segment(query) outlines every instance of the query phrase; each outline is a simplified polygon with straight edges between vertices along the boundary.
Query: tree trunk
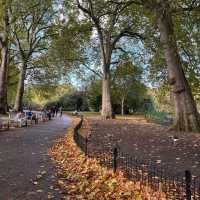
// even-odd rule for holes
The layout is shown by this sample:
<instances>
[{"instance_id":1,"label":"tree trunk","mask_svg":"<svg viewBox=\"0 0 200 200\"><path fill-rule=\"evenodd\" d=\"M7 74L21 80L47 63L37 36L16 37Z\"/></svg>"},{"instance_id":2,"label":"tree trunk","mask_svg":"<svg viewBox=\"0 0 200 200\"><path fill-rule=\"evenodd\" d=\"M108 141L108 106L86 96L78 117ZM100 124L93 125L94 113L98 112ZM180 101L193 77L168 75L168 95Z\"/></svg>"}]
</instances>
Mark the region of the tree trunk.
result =
<instances>
[{"instance_id":1,"label":"tree trunk","mask_svg":"<svg viewBox=\"0 0 200 200\"><path fill-rule=\"evenodd\" d=\"M121 101L121 114L123 117L124 113L124 98L122 98Z\"/></svg>"},{"instance_id":2,"label":"tree trunk","mask_svg":"<svg viewBox=\"0 0 200 200\"><path fill-rule=\"evenodd\" d=\"M7 62L8 50L7 46L4 46L1 51L1 59L0 76L0 112L1 114L5 114L7 111L7 84L6 86L7 82Z\"/></svg>"},{"instance_id":3,"label":"tree trunk","mask_svg":"<svg viewBox=\"0 0 200 200\"><path fill-rule=\"evenodd\" d=\"M0 112L1 114L5 114L7 111L8 106L7 103L7 80L8 62L8 41L9 17L8 10L6 10L4 14L4 32L2 32L0 36L1 52L1 59L0 72Z\"/></svg>"},{"instance_id":4,"label":"tree trunk","mask_svg":"<svg viewBox=\"0 0 200 200\"><path fill-rule=\"evenodd\" d=\"M157 21L158 26L161 36L161 42L163 46L168 70L169 82L173 96L174 96L175 113L174 126L177 131L189 131L200 132L200 118L197 109L191 90L184 73L181 60L178 51L176 38L174 32L172 17L170 10L169 5L167 1L162 1L158 8L156 9Z\"/></svg>"},{"instance_id":5,"label":"tree trunk","mask_svg":"<svg viewBox=\"0 0 200 200\"><path fill-rule=\"evenodd\" d=\"M23 111L23 101L24 89L24 85L26 74L26 64L24 64L20 72L20 75L18 84L16 97L14 109L19 112L19 111Z\"/></svg>"},{"instance_id":6,"label":"tree trunk","mask_svg":"<svg viewBox=\"0 0 200 200\"><path fill-rule=\"evenodd\" d=\"M104 119L108 119L113 118L112 108L111 99L110 82L110 74L108 71L104 73L102 81L102 110L101 114L103 118Z\"/></svg>"},{"instance_id":7,"label":"tree trunk","mask_svg":"<svg viewBox=\"0 0 200 200\"><path fill-rule=\"evenodd\" d=\"M101 50L102 62L102 69L103 73L102 84L102 109L101 114L103 119L109 119L114 118L114 114L112 108L111 97L110 78L110 66L112 51L111 38L110 33L106 33L109 35L107 35L105 40L106 42L104 43L103 37L101 33L99 33L100 46Z\"/></svg>"}]
</instances>

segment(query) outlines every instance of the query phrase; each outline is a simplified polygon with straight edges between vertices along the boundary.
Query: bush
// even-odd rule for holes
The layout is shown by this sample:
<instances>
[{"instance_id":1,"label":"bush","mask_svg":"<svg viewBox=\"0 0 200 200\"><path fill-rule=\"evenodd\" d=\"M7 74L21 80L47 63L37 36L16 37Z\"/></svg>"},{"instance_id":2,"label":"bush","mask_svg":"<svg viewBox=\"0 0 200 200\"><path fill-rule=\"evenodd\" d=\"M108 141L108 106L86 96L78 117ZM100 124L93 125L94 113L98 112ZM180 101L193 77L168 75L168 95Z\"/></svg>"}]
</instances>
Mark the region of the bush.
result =
<instances>
[{"instance_id":1,"label":"bush","mask_svg":"<svg viewBox=\"0 0 200 200\"><path fill-rule=\"evenodd\" d=\"M172 118L169 117L169 113L165 112L162 112L154 110L151 110L145 113L145 117L157 123L162 124L167 124L167 125L172 123Z\"/></svg>"},{"instance_id":2,"label":"bush","mask_svg":"<svg viewBox=\"0 0 200 200\"><path fill-rule=\"evenodd\" d=\"M63 110L70 111L75 111L73 110L82 111L88 111L88 107L87 100L84 93L83 92L73 91L74 92L66 93L56 101L51 101L46 104L45 107L51 107L56 105L64 107L63 108Z\"/></svg>"}]
</instances>

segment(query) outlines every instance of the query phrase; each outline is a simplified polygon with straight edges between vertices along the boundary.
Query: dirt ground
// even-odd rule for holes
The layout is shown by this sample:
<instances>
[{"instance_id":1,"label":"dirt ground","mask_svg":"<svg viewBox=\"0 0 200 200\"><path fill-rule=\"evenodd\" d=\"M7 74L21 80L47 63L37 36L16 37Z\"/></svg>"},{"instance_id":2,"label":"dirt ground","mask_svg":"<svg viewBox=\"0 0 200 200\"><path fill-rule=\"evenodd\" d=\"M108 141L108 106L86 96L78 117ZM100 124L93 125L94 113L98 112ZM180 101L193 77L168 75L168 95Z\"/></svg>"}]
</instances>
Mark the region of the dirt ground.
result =
<instances>
[{"instance_id":1,"label":"dirt ground","mask_svg":"<svg viewBox=\"0 0 200 200\"><path fill-rule=\"evenodd\" d=\"M159 166L166 168L174 174L179 174L184 173L185 170L191 170L192 174L196 176L200 174L200 134L188 133L181 133L174 132L169 130L169 127L147 122L144 118L140 117L134 117L133 119L119 120L101 120L97 117L93 118L89 117L91 118L86 118L91 125L91 130L90 143L89 147L91 151L94 150L100 150L103 148L112 148L116 145L120 147L120 150L140 160L151 161L155 163Z\"/></svg>"}]
</instances>

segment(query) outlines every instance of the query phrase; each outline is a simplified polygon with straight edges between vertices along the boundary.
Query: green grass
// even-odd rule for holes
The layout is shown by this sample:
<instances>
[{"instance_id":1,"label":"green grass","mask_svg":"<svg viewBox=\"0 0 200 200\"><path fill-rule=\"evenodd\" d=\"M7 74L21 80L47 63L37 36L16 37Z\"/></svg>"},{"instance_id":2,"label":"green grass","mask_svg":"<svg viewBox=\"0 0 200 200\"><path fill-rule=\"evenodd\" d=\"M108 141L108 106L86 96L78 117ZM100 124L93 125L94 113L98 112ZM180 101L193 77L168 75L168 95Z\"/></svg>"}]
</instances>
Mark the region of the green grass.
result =
<instances>
[{"instance_id":1,"label":"green grass","mask_svg":"<svg viewBox=\"0 0 200 200\"><path fill-rule=\"evenodd\" d=\"M168 115L169 114L165 112L161 112L153 110L154 111L147 112L145 115L145 117L157 123L162 123L166 122L166 120Z\"/></svg>"},{"instance_id":2,"label":"green grass","mask_svg":"<svg viewBox=\"0 0 200 200\"><path fill-rule=\"evenodd\" d=\"M85 116L100 116L102 114L99 112L80 112Z\"/></svg>"},{"instance_id":3,"label":"green grass","mask_svg":"<svg viewBox=\"0 0 200 200\"><path fill-rule=\"evenodd\" d=\"M135 116L144 117L144 115L142 114L128 114L124 115L116 114L115 117L117 119L131 119L135 117ZM99 112L80 112L80 115L82 115L86 117L100 117L101 115L101 113ZM73 116L73 112L71 111L64 111L64 115L65 114L72 116Z\"/></svg>"},{"instance_id":4,"label":"green grass","mask_svg":"<svg viewBox=\"0 0 200 200\"><path fill-rule=\"evenodd\" d=\"M81 116L82 115L83 115L87 117L91 117L100 116L100 112L79 112ZM73 111L65 111L62 113L69 115L73 115Z\"/></svg>"},{"instance_id":5,"label":"green grass","mask_svg":"<svg viewBox=\"0 0 200 200\"><path fill-rule=\"evenodd\" d=\"M146 118L156 123L162 124L166 122L167 117L168 113L164 112L160 112L153 110L154 111L150 111L144 114L145 113L138 113L134 114L124 115L117 114L115 115L116 119L134 119L135 117L139 117ZM101 113L99 112L80 112L80 115L82 115L86 117L100 117L101 115ZM73 116L73 112L71 111L64 111L64 113L68 115Z\"/></svg>"}]
</instances>

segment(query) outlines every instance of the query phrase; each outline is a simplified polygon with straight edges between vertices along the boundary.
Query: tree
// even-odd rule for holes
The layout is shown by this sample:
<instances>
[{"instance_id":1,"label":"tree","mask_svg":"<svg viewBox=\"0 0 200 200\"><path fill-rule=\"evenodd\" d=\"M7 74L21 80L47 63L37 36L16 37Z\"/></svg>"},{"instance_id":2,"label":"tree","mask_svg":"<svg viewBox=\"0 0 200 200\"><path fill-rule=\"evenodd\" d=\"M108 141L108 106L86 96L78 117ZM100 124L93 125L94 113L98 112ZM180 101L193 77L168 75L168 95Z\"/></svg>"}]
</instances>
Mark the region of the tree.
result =
<instances>
[{"instance_id":1,"label":"tree","mask_svg":"<svg viewBox=\"0 0 200 200\"><path fill-rule=\"evenodd\" d=\"M23 102L24 89L24 85L27 74L27 70L31 69L31 65L31 61L40 55L46 49L46 45L45 40L49 34L48 29L53 25L51 24L52 18L52 14L51 1L40 1L36 0L32 1L21 2L15 1L12 7L12 15L16 15L15 18L16 18L15 22L12 27L13 46L12 51L15 56L15 59L18 64L18 67L20 71L17 91L14 109L17 111L22 110Z\"/></svg>"},{"instance_id":2,"label":"tree","mask_svg":"<svg viewBox=\"0 0 200 200\"><path fill-rule=\"evenodd\" d=\"M121 115L124 115L124 107L127 100L127 98L130 93L134 93L137 94L138 92L133 90L137 90L140 88L141 90L141 79L142 71L139 67L135 66L131 60L131 59L126 56L125 56L119 64L119 65L114 73L113 78L113 92L119 97L116 99L120 99L121 109Z\"/></svg>"},{"instance_id":3,"label":"tree","mask_svg":"<svg viewBox=\"0 0 200 200\"><path fill-rule=\"evenodd\" d=\"M7 89L8 90L7 93L7 98L8 106L12 106L12 108L15 102L15 99L16 95L17 87L19 76L19 72L15 64L14 64L12 59L10 59L9 62L8 74Z\"/></svg>"},{"instance_id":4,"label":"tree","mask_svg":"<svg viewBox=\"0 0 200 200\"><path fill-rule=\"evenodd\" d=\"M142 70L138 67L135 66L130 59L122 60L119 64L119 66L111 71L112 77L111 83L112 83L111 91L112 95L112 100L113 110L114 110L116 114L121 113L132 113L135 111L140 109L143 105L143 101L147 96L147 88L142 82ZM94 78L88 83L87 88L87 95L89 107L89 109L93 111L98 112L101 110L101 102L102 98L101 81L98 76L96 78L92 77Z\"/></svg>"},{"instance_id":5,"label":"tree","mask_svg":"<svg viewBox=\"0 0 200 200\"><path fill-rule=\"evenodd\" d=\"M57 103L60 105L62 105L64 110L71 111L77 110L78 111L87 111L88 109L87 101L86 96L84 91L70 90L72 91L67 92L59 99Z\"/></svg>"},{"instance_id":6,"label":"tree","mask_svg":"<svg viewBox=\"0 0 200 200\"><path fill-rule=\"evenodd\" d=\"M160 31L161 36L161 40L165 52L165 56L168 68L169 82L171 86L175 104L175 128L180 131L193 131L197 132L200 131L200 121L199 114L197 110L196 106L190 87L186 78L183 70L183 66L178 52L176 38L174 32L172 15L170 6L168 1L161 1L158 8L155 10L157 17L157 21L158 27Z\"/></svg>"},{"instance_id":7,"label":"tree","mask_svg":"<svg viewBox=\"0 0 200 200\"><path fill-rule=\"evenodd\" d=\"M85 69L92 71L91 70L89 65L87 47L90 38L91 32L90 24L88 22L84 22L80 23L77 20L77 16L73 13L65 21L60 21L56 22L56 25L52 28L55 33L51 38L51 42L49 46L47 51L40 57L36 64L42 66L42 71L38 69L36 75L33 80L41 81L42 82L48 79L51 83L53 79L58 82L67 82L71 81L72 74L76 76L78 81L84 80ZM84 72L84 74L81 73Z\"/></svg>"},{"instance_id":8,"label":"tree","mask_svg":"<svg viewBox=\"0 0 200 200\"><path fill-rule=\"evenodd\" d=\"M104 119L111 118L113 114L111 102L110 79L111 79L110 69L112 64L113 64L112 60L113 52L117 48L116 44L120 41L121 38L126 37L142 38L141 34L138 32L136 22L130 21L128 17L130 14L128 8L130 8L133 2L131 1L110 1L94 0L96 1L86 0L81 2L77 0L77 4L79 9L87 16L92 23L98 36L100 49L101 49L102 69L103 74L102 81L102 116Z\"/></svg>"},{"instance_id":9,"label":"tree","mask_svg":"<svg viewBox=\"0 0 200 200\"><path fill-rule=\"evenodd\" d=\"M174 125L176 130L181 131L191 131L200 132L200 119L194 99L192 94L191 89L185 75L183 68L183 63L180 56L177 44L177 40L174 28L173 13L176 13L180 11L190 11L196 8L195 5L198 2L194 1L189 7L184 7L184 1L173 3L167 0L151 1L143 1L143 0L139 2L150 10L153 11L160 34L161 43L163 47L165 58L167 64L168 76L168 80L171 87L171 91L173 95L175 107L175 118Z\"/></svg>"},{"instance_id":10,"label":"tree","mask_svg":"<svg viewBox=\"0 0 200 200\"><path fill-rule=\"evenodd\" d=\"M1 16L0 16L2 20L1 19L0 30L0 46L1 52L0 63L1 61L0 70L0 112L1 114L5 114L7 111L7 84L8 66L8 62L9 56L8 58L9 39L9 30L10 24L9 5L10 1L6 1L3 3L1 3Z\"/></svg>"},{"instance_id":11,"label":"tree","mask_svg":"<svg viewBox=\"0 0 200 200\"><path fill-rule=\"evenodd\" d=\"M200 56L199 54L200 46L199 42L200 38L199 33L200 29L200 25L199 21L200 19L200 15L198 11L191 11L193 12L188 12L181 15L178 15L175 19L175 32L177 36L178 40L178 47L180 50L180 54L183 61L183 65L186 76L192 90L195 99L198 104L200 103L199 99L200 93L200 67L199 69Z\"/></svg>"},{"instance_id":12,"label":"tree","mask_svg":"<svg viewBox=\"0 0 200 200\"><path fill-rule=\"evenodd\" d=\"M92 80L89 84L88 88L87 89L87 95L89 106L89 107L92 111L99 112L101 109L102 94L101 85L102 85L101 80Z\"/></svg>"},{"instance_id":13,"label":"tree","mask_svg":"<svg viewBox=\"0 0 200 200\"><path fill-rule=\"evenodd\" d=\"M29 105L35 104L36 105L40 105L38 106L42 107L50 102L59 102L60 98L62 98L64 93L69 93L72 91L72 87L71 85L63 84L48 84L42 83L40 84L38 83L34 85L30 85L26 88L24 96L24 99L26 99L26 103Z\"/></svg>"}]
</instances>

